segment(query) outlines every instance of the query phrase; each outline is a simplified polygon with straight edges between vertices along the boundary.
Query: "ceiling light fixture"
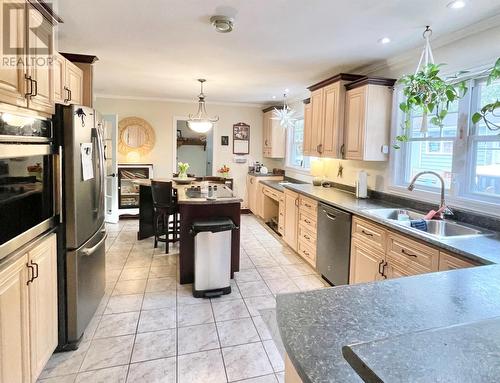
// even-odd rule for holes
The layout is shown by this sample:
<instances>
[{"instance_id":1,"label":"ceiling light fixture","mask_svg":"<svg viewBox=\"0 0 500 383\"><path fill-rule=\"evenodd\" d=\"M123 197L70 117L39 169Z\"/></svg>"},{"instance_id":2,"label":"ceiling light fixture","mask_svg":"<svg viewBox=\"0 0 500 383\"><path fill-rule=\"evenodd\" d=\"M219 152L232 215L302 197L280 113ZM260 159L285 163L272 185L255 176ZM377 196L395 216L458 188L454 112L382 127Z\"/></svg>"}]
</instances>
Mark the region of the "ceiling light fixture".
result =
<instances>
[{"instance_id":1,"label":"ceiling light fixture","mask_svg":"<svg viewBox=\"0 0 500 383\"><path fill-rule=\"evenodd\" d=\"M211 24L215 27L216 31L222 33L227 33L232 31L234 26L234 19L226 16L217 15L210 17L210 20Z\"/></svg>"},{"instance_id":2,"label":"ceiling light fixture","mask_svg":"<svg viewBox=\"0 0 500 383\"><path fill-rule=\"evenodd\" d=\"M380 39L379 38L379 43L383 44L387 44L391 42L391 39L388 37L384 37Z\"/></svg>"},{"instance_id":3,"label":"ceiling light fixture","mask_svg":"<svg viewBox=\"0 0 500 383\"><path fill-rule=\"evenodd\" d=\"M197 79L200 83L200 93L198 96L198 110L196 115L189 115L189 119L187 123L189 128L194 131L200 133L204 133L208 132L219 119L218 115L212 118L208 117L205 105L205 95L203 92L203 83L207 81L204 79Z\"/></svg>"},{"instance_id":4,"label":"ceiling light fixture","mask_svg":"<svg viewBox=\"0 0 500 383\"><path fill-rule=\"evenodd\" d=\"M280 109L274 107L273 115L274 116L270 118L274 120L279 120L281 126L285 128L292 127L297 119L295 116L295 111L288 106L287 101L287 97L288 89L286 89L284 94L283 107Z\"/></svg>"},{"instance_id":5,"label":"ceiling light fixture","mask_svg":"<svg viewBox=\"0 0 500 383\"><path fill-rule=\"evenodd\" d=\"M447 4L447 7L453 9L461 9L465 7L466 3L464 0L454 0Z\"/></svg>"}]
</instances>

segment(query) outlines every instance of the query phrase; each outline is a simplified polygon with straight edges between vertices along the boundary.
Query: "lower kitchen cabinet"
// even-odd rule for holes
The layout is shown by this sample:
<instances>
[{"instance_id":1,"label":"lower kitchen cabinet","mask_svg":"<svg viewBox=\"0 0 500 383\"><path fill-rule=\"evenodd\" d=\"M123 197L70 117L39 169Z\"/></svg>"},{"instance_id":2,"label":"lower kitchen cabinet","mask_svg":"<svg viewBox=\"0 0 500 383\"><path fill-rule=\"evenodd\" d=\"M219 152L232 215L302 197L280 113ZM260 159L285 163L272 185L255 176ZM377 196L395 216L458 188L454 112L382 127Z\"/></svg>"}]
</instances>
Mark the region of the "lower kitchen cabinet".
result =
<instances>
[{"instance_id":1,"label":"lower kitchen cabinet","mask_svg":"<svg viewBox=\"0 0 500 383\"><path fill-rule=\"evenodd\" d=\"M457 255L453 255L446 252L441 251L439 259L439 271L444 271L465 268L479 266L480 264L476 262L470 261L472 260L467 260Z\"/></svg>"},{"instance_id":2,"label":"lower kitchen cabinet","mask_svg":"<svg viewBox=\"0 0 500 383\"><path fill-rule=\"evenodd\" d=\"M56 235L52 233L34 248L0 271L0 383L35 383L38 377L57 345L58 320L57 315L57 277L56 264L57 260Z\"/></svg>"},{"instance_id":3,"label":"lower kitchen cabinet","mask_svg":"<svg viewBox=\"0 0 500 383\"><path fill-rule=\"evenodd\" d=\"M359 240L353 238L351 246L350 273L349 284L370 282L384 279L382 272L385 261L385 254L375 249L368 245L364 244Z\"/></svg>"},{"instance_id":4,"label":"lower kitchen cabinet","mask_svg":"<svg viewBox=\"0 0 500 383\"><path fill-rule=\"evenodd\" d=\"M28 279L28 270L26 266L28 259L28 255L26 254L12 264L8 266L0 272L0 381L3 383L25 383L30 382L29 324L29 314L28 289L26 284Z\"/></svg>"},{"instance_id":5,"label":"lower kitchen cabinet","mask_svg":"<svg viewBox=\"0 0 500 383\"><path fill-rule=\"evenodd\" d=\"M351 284L377 281L385 278L390 279L433 272L469 267L478 266L479 264L461 257L441 251L420 241L409 238L399 233L395 233L378 224L358 217L353 217L352 230L350 276L349 280Z\"/></svg>"},{"instance_id":6,"label":"lower kitchen cabinet","mask_svg":"<svg viewBox=\"0 0 500 383\"><path fill-rule=\"evenodd\" d=\"M28 285L29 293L30 341L31 365L31 373L32 381L35 382L55 349L58 341L57 292L56 236L54 234L39 245L29 252L29 264L35 267L34 271L36 278Z\"/></svg>"},{"instance_id":7,"label":"lower kitchen cabinet","mask_svg":"<svg viewBox=\"0 0 500 383\"><path fill-rule=\"evenodd\" d=\"M301 379L287 354L285 354L285 383L303 383L302 379Z\"/></svg>"},{"instance_id":8,"label":"lower kitchen cabinet","mask_svg":"<svg viewBox=\"0 0 500 383\"><path fill-rule=\"evenodd\" d=\"M286 189L284 193L285 201L285 209L284 238L285 242L294 250L297 251L298 237L298 207L299 197L298 193L294 192L290 190Z\"/></svg>"}]
</instances>

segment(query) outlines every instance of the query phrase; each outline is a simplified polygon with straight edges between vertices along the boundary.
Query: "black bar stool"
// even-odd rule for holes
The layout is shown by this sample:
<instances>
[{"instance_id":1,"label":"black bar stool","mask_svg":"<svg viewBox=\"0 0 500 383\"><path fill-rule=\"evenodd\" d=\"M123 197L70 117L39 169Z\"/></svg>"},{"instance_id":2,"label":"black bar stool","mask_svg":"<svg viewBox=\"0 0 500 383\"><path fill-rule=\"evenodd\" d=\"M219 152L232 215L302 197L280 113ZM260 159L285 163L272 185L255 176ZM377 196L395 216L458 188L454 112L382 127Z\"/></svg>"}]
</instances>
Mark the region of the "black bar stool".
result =
<instances>
[{"instance_id":1,"label":"black bar stool","mask_svg":"<svg viewBox=\"0 0 500 383\"><path fill-rule=\"evenodd\" d=\"M173 189L171 181L165 182L152 180L151 185L154 214L153 222L154 230L154 247L157 248L158 242L166 242L165 254L169 254L169 243L174 243L178 241L180 232L179 211L176 196L175 189ZM170 217L173 216L172 222L170 222ZM166 238L161 238L164 234Z\"/></svg>"}]
</instances>

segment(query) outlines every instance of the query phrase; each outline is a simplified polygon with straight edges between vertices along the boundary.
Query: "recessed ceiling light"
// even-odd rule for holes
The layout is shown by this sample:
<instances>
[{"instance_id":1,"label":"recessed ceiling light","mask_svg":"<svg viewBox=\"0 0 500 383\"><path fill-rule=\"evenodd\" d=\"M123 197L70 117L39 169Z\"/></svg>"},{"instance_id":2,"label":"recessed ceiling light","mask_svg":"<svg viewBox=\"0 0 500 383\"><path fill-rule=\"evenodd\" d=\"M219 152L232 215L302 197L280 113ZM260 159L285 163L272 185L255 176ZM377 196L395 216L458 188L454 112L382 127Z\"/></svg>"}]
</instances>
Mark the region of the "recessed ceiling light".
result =
<instances>
[{"instance_id":1,"label":"recessed ceiling light","mask_svg":"<svg viewBox=\"0 0 500 383\"><path fill-rule=\"evenodd\" d=\"M391 39L388 37L384 37L380 39L379 38L379 43L383 44L387 44L391 42Z\"/></svg>"},{"instance_id":2,"label":"recessed ceiling light","mask_svg":"<svg viewBox=\"0 0 500 383\"><path fill-rule=\"evenodd\" d=\"M217 31L221 33L227 33L232 31L234 26L234 19L231 18L226 16L217 15L210 17L210 21Z\"/></svg>"},{"instance_id":3,"label":"recessed ceiling light","mask_svg":"<svg viewBox=\"0 0 500 383\"><path fill-rule=\"evenodd\" d=\"M465 7L466 3L464 0L454 0L447 4L447 7L453 9L460 9Z\"/></svg>"},{"instance_id":4,"label":"recessed ceiling light","mask_svg":"<svg viewBox=\"0 0 500 383\"><path fill-rule=\"evenodd\" d=\"M276 99L276 96L272 96L272 99Z\"/></svg>"}]
</instances>

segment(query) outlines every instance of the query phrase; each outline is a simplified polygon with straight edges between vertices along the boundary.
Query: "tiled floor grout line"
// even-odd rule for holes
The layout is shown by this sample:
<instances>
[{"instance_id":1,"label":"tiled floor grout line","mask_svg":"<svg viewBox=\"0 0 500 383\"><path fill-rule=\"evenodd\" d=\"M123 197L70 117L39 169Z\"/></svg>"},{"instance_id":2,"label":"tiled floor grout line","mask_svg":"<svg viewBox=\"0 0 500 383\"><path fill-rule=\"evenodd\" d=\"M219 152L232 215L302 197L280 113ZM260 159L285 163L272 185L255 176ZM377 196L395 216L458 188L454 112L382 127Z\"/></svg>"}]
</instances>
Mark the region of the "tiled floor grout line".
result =
<instances>
[{"instance_id":1,"label":"tiled floor grout line","mask_svg":"<svg viewBox=\"0 0 500 383\"><path fill-rule=\"evenodd\" d=\"M222 343L220 339L219 329L218 331L217 323L213 306L213 302L209 298L212 314L214 318L214 324L217 336L217 338L219 346L218 350L219 350L221 357L225 375L226 377L226 382L229 382L229 379L226 367L226 365L223 352L222 351Z\"/></svg>"}]
</instances>

